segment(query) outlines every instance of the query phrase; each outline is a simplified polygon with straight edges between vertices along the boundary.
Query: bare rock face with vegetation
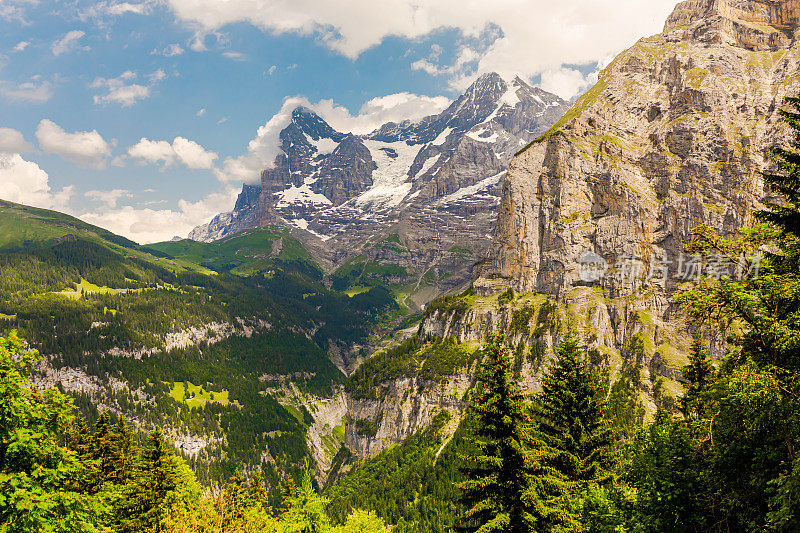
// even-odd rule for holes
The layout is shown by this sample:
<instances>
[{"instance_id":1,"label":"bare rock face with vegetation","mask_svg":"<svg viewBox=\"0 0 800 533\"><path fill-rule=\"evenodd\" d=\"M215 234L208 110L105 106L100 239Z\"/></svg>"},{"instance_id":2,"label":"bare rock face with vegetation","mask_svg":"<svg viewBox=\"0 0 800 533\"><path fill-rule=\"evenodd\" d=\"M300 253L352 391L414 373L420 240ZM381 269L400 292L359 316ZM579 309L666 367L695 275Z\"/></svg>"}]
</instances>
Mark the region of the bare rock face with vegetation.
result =
<instances>
[{"instance_id":1,"label":"bare rock face with vegetation","mask_svg":"<svg viewBox=\"0 0 800 533\"><path fill-rule=\"evenodd\" d=\"M478 267L472 290L427 305L420 332L473 345L499 333L518 349L523 386L529 391L539 390L539 375L567 327L574 327L588 346L594 363L611 369L611 380L631 379L647 412L673 404L680 391L691 342L672 297L685 280L692 229L704 224L725 238L737 237L740 229L754 224L754 210L776 197L765 186L760 173L769 167L767 147L788 142L790 134L779 116L785 97L795 95L800 85L800 45L795 40L797 2L748 2L704 1L679 3L660 35L643 39L614 60L602 73L597 84L552 128L514 158L503 184L499 217L488 259ZM386 379L381 398L353 401L363 418L380 420L375 434L385 437L403 425L394 423L408 408L396 390L404 378ZM347 445L356 455L366 456L381 448L381 438L358 437L354 423L360 415L352 417ZM602 278L586 281L580 265L588 252L610 266ZM664 283L663 267L670 269ZM620 272L626 260L628 272Z\"/></svg>"}]
</instances>

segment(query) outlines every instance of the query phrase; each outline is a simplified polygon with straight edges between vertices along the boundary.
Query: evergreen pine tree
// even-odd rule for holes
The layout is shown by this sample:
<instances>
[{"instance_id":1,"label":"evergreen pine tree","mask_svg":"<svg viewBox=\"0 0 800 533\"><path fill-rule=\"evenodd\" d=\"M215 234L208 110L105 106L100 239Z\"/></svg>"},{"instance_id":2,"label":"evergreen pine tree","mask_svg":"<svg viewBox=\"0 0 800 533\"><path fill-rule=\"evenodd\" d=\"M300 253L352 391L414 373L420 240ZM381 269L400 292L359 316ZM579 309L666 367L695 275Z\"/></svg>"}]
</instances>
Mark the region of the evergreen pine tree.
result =
<instances>
[{"instance_id":1,"label":"evergreen pine tree","mask_svg":"<svg viewBox=\"0 0 800 533\"><path fill-rule=\"evenodd\" d=\"M539 428L547 445L553 449L553 465L569 483L578 485L575 489L582 490L591 483L605 483L611 478L612 454L615 438L610 422L606 419L607 409L601 381L591 369L574 333L569 333L556 348L557 360L544 379L536 410Z\"/></svg>"},{"instance_id":2,"label":"evergreen pine tree","mask_svg":"<svg viewBox=\"0 0 800 533\"><path fill-rule=\"evenodd\" d=\"M117 512L122 531L131 533L162 532L172 507L186 506L199 490L193 477L187 467L174 453L172 446L164 440L163 436L159 430L155 430L150 433L146 447L142 451L138 462L134 481L126 485L124 494Z\"/></svg>"},{"instance_id":3,"label":"evergreen pine tree","mask_svg":"<svg viewBox=\"0 0 800 533\"><path fill-rule=\"evenodd\" d=\"M698 334L694 337L689 358L689 364L683 368L683 375L689 381L685 389L685 393L681 400L681 408L686 416L695 415L699 418L702 418L705 410L701 395L706 388L713 374L713 367L708 357L708 352L701 336Z\"/></svg>"},{"instance_id":4,"label":"evergreen pine tree","mask_svg":"<svg viewBox=\"0 0 800 533\"><path fill-rule=\"evenodd\" d=\"M234 474L228 481L223 496L224 501L222 517L222 526L224 530L234 530L239 523L243 522L244 511L246 506L246 501L247 486L245 478L237 468Z\"/></svg>"},{"instance_id":5,"label":"evergreen pine tree","mask_svg":"<svg viewBox=\"0 0 800 533\"><path fill-rule=\"evenodd\" d=\"M320 533L328 530L330 523L326 511L328 499L318 494L313 487L310 467L306 465L301 483L296 492L296 496L289 501L286 509L281 517L282 524L286 533Z\"/></svg>"},{"instance_id":6,"label":"evergreen pine tree","mask_svg":"<svg viewBox=\"0 0 800 533\"><path fill-rule=\"evenodd\" d=\"M285 510L291 501L297 496L297 487L293 477L288 473L284 478L281 483L281 505Z\"/></svg>"},{"instance_id":7,"label":"evergreen pine tree","mask_svg":"<svg viewBox=\"0 0 800 533\"><path fill-rule=\"evenodd\" d=\"M94 457L98 462L101 478L101 483L111 478L113 472L114 456L116 453L116 449L113 432L113 425L107 412L103 411L95 423L95 431L93 439L93 453Z\"/></svg>"},{"instance_id":8,"label":"evergreen pine tree","mask_svg":"<svg viewBox=\"0 0 800 533\"><path fill-rule=\"evenodd\" d=\"M112 457L110 481L119 485L127 483L132 479L135 464L136 454L136 445L133 426L127 423L126 419L121 416L113 428L112 432L113 437L114 453Z\"/></svg>"},{"instance_id":9,"label":"evergreen pine tree","mask_svg":"<svg viewBox=\"0 0 800 533\"><path fill-rule=\"evenodd\" d=\"M544 444L534 433L523 399L523 393L513 376L512 359L501 338L495 338L484 350L485 360L479 378L479 392L473 408L476 424L474 444L478 451L476 455L465 458L471 466L464 469L467 479L462 485L461 503L466 509L459 526L460 531L525 533L534 531L541 532L554 530L569 522L569 517L562 509L563 482L556 472L545 463Z\"/></svg>"},{"instance_id":10,"label":"evergreen pine tree","mask_svg":"<svg viewBox=\"0 0 800 533\"><path fill-rule=\"evenodd\" d=\"M765 181L771 186L772 190L786 198L784 203L770 205L768 209L757 214L761 220L772 223L786 232L800 238L800 150L800 135L796 135L790 148L776 147L771 148L771 157L780 173L770 173L764 174ZM785 98L792 110L780 110L779 112L784 120L795 133L800 133L800 97Z\"/></svg>"},{"instance_id":11,"label":"evergreen pine tree","mask_svg":"<svg viewBox=\"0 0 800 533\"><path fill-rule=\"evenodd\" d=\"M100 474L98 464L94 459L94 437L83 416L79 415L74 418L65 428L64 433L64 443L66 448L75 452L79 459L85 470L85 474L80 481L80 491L89 494L93 494L97 493L102 483Z\"/></svg>"}]
</instances>

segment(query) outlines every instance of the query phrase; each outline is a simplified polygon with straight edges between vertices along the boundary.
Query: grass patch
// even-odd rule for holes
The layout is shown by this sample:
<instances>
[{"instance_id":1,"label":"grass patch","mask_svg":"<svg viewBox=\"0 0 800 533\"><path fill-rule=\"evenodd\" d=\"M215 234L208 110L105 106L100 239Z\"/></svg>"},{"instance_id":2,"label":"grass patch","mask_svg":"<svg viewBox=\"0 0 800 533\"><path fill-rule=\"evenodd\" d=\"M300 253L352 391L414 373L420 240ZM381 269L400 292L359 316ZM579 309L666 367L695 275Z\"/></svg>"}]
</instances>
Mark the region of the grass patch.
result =
<instances>
[{"instance_id":1,"label":"grass patch","mask_svg":"<svg viewBox=\"0 0 800 533\"><path fill-rule=\"evenodd\" d=\"M361 286L355 286L348 288L345 292L348 296L352 297L369 291L373 287Z\"/></svg>"},{"instance_id":2,"label":"grass patch","mask_svg":"<svg viewBox=\"0 0 800 533\"><path fill-rule=\"evenodd\" d=\"M186 404L190 408L202 408L209 402L213 402L225 405L230 404L229 393L227 390L219 391L206 391L203 386L195 385L189 382L173 382L169 395L177 402Z\"/></svg>"},{"instance_id":3,"label":"grass patch","mask_svg":"<svg viewBox=\"0 0 800 533\"><path fill-rule=\"evenodd\" d=\"M193 263L216 272L229 272L239 275L246 276L268 268L272 259L279 259L284 261L305 260L311 257L299 241L289 236L289 231L281 228L264 227L242 232L231 237L210 243L202 243L186 239L181 241L159 243L148 245L149 248L175 259ZM277 242L280 246L280 252L272 256Z\"/></svg>"},{"instance_id":4,"label":"grass patch","mask_svg":"<svg viewBox=\"0 0 800 533\"><path fill-rule=\"evenodd\" d=\"M335 426L332 431L332 435L337 441L342 442L345 437L345 422L343 417L342 424Z\"/></svg>"},{"instance_id":5,"label":"grass patch","mask_svg":"<svg viewBox=\"0 0 800 533\"><path fill-rule=\"evenodd\" d=\"M302 424L304 424L304 417L300 410L296 407L292 405L283 405L284 408L290 413Z\"/></svg>"},{"instance_id":6,"label":"grass patch","mask_svg":"<svg viewBox=\"0 0 800 533\"><path fill-rule=\"evenodd\" d=\"M696 89L699 88L708 75L709 71L705 69L699 68L694 68L689 70L686 74L685 80L686 84Z\"/></svg>"},{"instance_id":7,"label":"grass patch","mask_svg":"<svg viewBox=\"0 0 800 533\"><path fill-rule=\"evenodd\" d=\"M113 289L105 286L101 287L90 282L82 278L80 283L75 283L75 290L70 290L68 289L60 292L59 294L72 299L80 299L83 294L122 294L130 291L127 289Z\"/></svg>"}]
</instances>

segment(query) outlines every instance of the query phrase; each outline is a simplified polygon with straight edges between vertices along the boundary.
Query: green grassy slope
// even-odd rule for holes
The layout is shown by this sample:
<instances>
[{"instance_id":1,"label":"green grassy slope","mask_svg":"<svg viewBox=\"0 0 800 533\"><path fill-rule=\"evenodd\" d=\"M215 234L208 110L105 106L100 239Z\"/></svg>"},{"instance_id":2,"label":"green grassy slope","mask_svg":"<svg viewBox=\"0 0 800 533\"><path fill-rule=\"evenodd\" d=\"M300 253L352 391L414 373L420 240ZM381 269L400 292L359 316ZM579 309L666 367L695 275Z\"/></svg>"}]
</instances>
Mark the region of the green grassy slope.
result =
<instances>
[{"instance_id":1,"label":"green grassy slope","mask_svg":"<svg viewBox=\"0 0 800 533\"><path fill-rule=\"evenodd\" d=\"M4 252L30 250L54 245L61 241L81 240L91 242L114 251L126 257L142 260L162 267L172 272L193 271L209 273L208 269L200 267L196 262L170 259L154 249L150 249L102 228L89 224L69 215L53 211L31 207L0 200L0 251Z\"/></svg>"},{"instance_id":2,"label":"green grassy slope","mask_svg":"<svg viewBox=\"0 0 800 533\"><path fill-rule=\"evenodd\" d=\"M242 275L248 275L266 268L272 258L288 261L295 260L308 260L310 256L299 241L291 237L287 229L265 227L245 231L229 238L210 243L201 243L189 240L166 242L148 245L149 249L158 251L168 255L175 259L191 262L218 272L228 271Z\"/></svg>"}]
</instances>

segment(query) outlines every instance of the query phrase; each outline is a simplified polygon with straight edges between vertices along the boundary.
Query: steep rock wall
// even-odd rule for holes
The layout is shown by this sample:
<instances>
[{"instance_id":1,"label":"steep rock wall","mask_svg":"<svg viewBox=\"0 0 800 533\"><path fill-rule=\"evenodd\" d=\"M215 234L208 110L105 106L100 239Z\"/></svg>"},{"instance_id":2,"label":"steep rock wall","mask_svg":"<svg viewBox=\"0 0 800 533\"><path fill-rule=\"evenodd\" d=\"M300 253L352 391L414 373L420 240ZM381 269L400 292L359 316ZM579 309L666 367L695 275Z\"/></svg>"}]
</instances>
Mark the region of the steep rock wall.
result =
<instances>
[{"instance_id":1,"label":"steep rock wall","mask_svg":"<svg viewBox=\"0 0 800 533\"><path fill-rule=\"evenodd\" d=\"M677 262L693 227L704 223L728 238L753 221L753 210L770 196L759 174L768 164L765 148L789 140L778 115L786 96L795 95L800 87L800 46L778 28L793 21L800 2L719 2L701 1L680 3L661 35L644 39L615 59L601 74L598 84L579 100L557 126L513 160L503 187L499 219L489 258L479 272L485 277L505 277L517 290L561 296L586 283L580 277L580 258L587 252L595 253L612 265L627 256L640 257L646 272L654 258ZM606 277L597 282L607 296L616 297L645 289L652 291L651 308L669 309L668 299L680 284L673 269L666 284ZM735 13L743 13L764 25L749 29L764 37L778 32L784 39L775 51L758 51L739 39L719 39L721 26L743 23Z\"/></svg>"}]
</instances>

